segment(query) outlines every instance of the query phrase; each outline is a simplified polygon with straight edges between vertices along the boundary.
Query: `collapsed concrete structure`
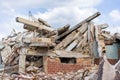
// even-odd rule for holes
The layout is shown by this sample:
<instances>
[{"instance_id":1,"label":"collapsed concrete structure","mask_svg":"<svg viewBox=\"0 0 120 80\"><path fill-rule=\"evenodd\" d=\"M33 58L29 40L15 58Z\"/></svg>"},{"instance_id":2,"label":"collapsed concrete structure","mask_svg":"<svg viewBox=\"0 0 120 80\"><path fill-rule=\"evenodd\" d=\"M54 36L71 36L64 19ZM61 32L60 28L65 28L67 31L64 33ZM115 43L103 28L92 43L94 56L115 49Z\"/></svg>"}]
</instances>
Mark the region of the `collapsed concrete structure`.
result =
<instances>
[{"instance_id":1,"label":"collapsed concrete structure","mask_svg":"<svg viewBox=\"0 0 120 80\"><path fill-rule=\"evenodd\" d=\"M54 74L59 72L66 73L73 71L84 70L91 70L92 72L92 68L97 65L98 65L102 58L105 61L100 63L103 64L106 60L107 64L105 65L113 66L110 64L117 64L115 65L114 66L113 73L115 73L116 69L119 73L120 69L120 61L118 61L120 57L120 53L119 52L120 48L119 44L120 34L116 33L115 35L111 36L109 32L105 31L102 31L108 26L107 24L95 25L92 21L92 20L100 15L99 11L91 16L74 26L70 28L70 25L68 24L63 27L56 30L51 27L47 22L39 18L39 19L32 21L18 17L16 19L17 22L22 23L25 25L22 27L28 31L17 33L15 31L10 35L6 38L4 38L1 42L0 48L1 52L1 59L2 59L1 63L3 63L5 68L0 70L2 72L4 69L4 72L11 73L16 73L16 72L24 74L30 71L32 71L40 69L46 73L50 74ZM102 76L101 76L102 80L109 80ZM96 71L97 69L99 74L101 67L98 71L98 66L97 66ZM111 57L109 55L115 55ZM115 78L116 73L113 77ZM112 48L113 49L115 50L113 52ZM108 60L106 57L107 54ZM78 77L82 77L84 76L80 76ZM92 79L95 80L95 79L96 78Z\"/></svg>"}]
</instances>

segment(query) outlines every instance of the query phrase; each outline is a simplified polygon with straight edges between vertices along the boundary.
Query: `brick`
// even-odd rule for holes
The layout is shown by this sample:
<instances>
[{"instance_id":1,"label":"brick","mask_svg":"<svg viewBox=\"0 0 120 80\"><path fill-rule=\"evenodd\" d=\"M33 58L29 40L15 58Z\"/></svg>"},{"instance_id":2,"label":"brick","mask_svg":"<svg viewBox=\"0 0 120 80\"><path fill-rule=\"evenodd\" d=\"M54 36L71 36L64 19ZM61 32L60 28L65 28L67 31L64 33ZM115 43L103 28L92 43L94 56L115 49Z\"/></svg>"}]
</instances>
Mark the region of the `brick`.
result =
<instances>
[{"instance_id":1,"label":"brick","mask_svg":"<svg viewBox=\"0 0 120 80\"><path fill-rule=\"evenodd\" d=\"M80 69L82 69L86 67L90 66L91 62L91 59L78 58L77 61L77 63L75 64L69 63L71 64L67 63L69 64L65 63L60 63L60 60L58 58L54 59L52 59L48 58L47 61L47 70L48 72L46 73L54 74L52 73L63 72L64 73L72 71L76 71Z\"/></svg>"}]
</instances>

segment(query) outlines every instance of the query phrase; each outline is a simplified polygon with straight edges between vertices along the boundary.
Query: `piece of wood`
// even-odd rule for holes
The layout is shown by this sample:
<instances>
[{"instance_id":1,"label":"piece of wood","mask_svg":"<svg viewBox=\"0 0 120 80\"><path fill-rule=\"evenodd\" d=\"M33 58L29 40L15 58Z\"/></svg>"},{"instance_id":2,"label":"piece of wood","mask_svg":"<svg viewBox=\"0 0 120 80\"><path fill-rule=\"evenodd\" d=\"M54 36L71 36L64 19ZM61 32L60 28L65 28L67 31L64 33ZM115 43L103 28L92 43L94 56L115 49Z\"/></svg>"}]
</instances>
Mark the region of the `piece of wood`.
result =
<instances>
[{"instance_id":1,"label":"piece of wood","mask_svg":"<svg viewBox=\"0 0 120 80\"><path fill-rule=\"evenodd\" d=\"M93 47L92 44L93 46L94 36L94 26L92 22L89 22L88 29L88 47L87 45L88 48L87 49L89 53L90 54L92 59L93 59ZM94 61L95 60L93 60L93 61Z\"/></svg>"},{"instance_id":2,"label":"piece of wood","mask_svg":"<svg viewBox=\"0 0 120 80\"><path fill-rule=\"evenodd\" d=\"M91 27L91 41L94 41L95 39L95 26L93 22L90 22L89 24Z\"/></svg>"},{"instance_id":3,"label":"piece of wood","mask_svg":"<svg viewBox=\"0 0 120 80\"><path fill-rule=\"evenodd\" d=\"M98 35L100 33L99 28L97 25L95 28L95 35L97 43L98 43L99 40Z\"/></svg>"},{"instance_id":4,"label":"piece of wood","mask_svg":"<svg viewBox=\"0 0 120 80\"><path fill-rule=\"evenodd\" d=\"M51 27L47 22L40 18L38 18L38 21L44 25L49 26L47 27Z\"/></svg>"},{"instance_id":5,"label":"piece of wood","mask_svg":"<svg viewBox=\"0 0 120 80\"><path fill-rule=\"evenodd\" d=\"M92 22L89 22L88 25L88 34L87 35L88 39L88 43L91 43L93 41L94 31L94 26Z\"/></svg>"},{"instance_id":6,"label":"piece of wood","mask_svg":"<svg viewBox=\"0 0 120 80\"><path fill-rule=\"evenodd\" d=\"M84 51L85 49L86 51L86 47L88 43L87 42L87 38L84 38L83 40L79 42L75 49L75 51L83 53Z\"/></svg>"},{"instance_id":7,"label":"piece of wood","mask_svg":"<svg viewBox=\"0 0 120 80\"><path fill-rule=\"evenodd\" d=\"M50 32L44 36L49 37L53 36L57 34L57 31L51 31L53 32Z\"/></svg>"},{"instance_id":8,"label":"piece of wood","mask_svg":"<svg viewBox=\"0 0 120 80\"><path fill-rule=\"evenodd\" d=\"M54 31L54 29L50 27L44 26L46 25L41 25L41 24L30 21L29 20L18 17L17 16L16 21L30 26L33 26L39 29L39 30L43 30L41 29L49 31Z\"/></svg>"},{"instance_id":9,"label":"piece of wood","mask_svg":"<svg viewBox=\"0 0 120 80\"><path fill-rule=\"evenodd\" d=\"M113 40L113 38L110 34L102 33L101 35L108 39Z\"/></svg>"},{"instance_id":10,"label":"piece of wood","mask_svg":"<svg viewBox=\"0 0 120 80\"><path fill-rule=\"evenodd\" d=\"M96 13L84 20L73 27L69 30L60 35L56 38L58 40L69 34L80 27L83 23L89 22L100 15L100 12L98 12Z\"/></svg>"},{"instance_id":11,"label":"piece of wood","mask_svg":"<svg viewBox=\"0 0 120 80\"><path fill-rule=\"evenodd\" d=\"M77 40L73 41L65 50L67 51L71 51L77 44L78 43Z\"/></svg>"},{"instance_id":12,"label":"piece of wood","mask_svg":"<svg viewBox=\"0 0 120 80\"><path fill-rule=\"evenodd\" d=\"M37 27L31 26L25 24L23 28L29 30L29 31L33 31L39 29Z\"/></svg>"},{"instance_id":13,"label":"piece of wood","mask_svg":"<svg viewBox=\"0 0 120 80\"><path fill-rule=\"evenodd\" d=\"M94 36L90 30L91 38L90 39L92 43L95 39L95 34Z\"/></svg>"},{"instance_id":14,"label":"piece of wood","mask_svg":"<svg viewBox=\"0 0 120 80\"><path fill-rule=\"evenodd\" d=\"M91 27L92 26L88 25L88 34L87 32L88 43L92 42L91 41Z\"/></svg>"},{"instance_id":15,"label":"piece of wood","mask_svg":"<svg viewBox=\"0 0 120 80\"><path fill-rule=\"evenodd\" d=\"M67 46L70 42L74 40L73 38L77 32L75 31L70 34L57 45L56 45L55 49L61 49Z\"/></svg>"},{"instance_id":16,"label":"piece of wood","mask_svg":"<svg viewBox=\"0 0 120 80\"><path fill-rule=\"evenodd\" d=\"M59 28L57 29L58 35L62 34L63 33L69 29L70 25L68 24L64 26L65 27Z\"/></svg>"},{"instance_id":17,"label":"piece of wood","mask_svg":"<svg viewBox=\"0 0 120 80\"><path fill-rule=\"evenodd\" d=\"M87 37L88 31L86 31L83 35L83 39L79 42L76 48L81 47L82 44L87 42Z\"/></svg>"},{"instance_id":18,"label":"piece of wood","mask_svg":"<svg viewBox=\"0 0 120 80\"><path fill-rule=\"evenodd\" d=\"M62 42L59 43L55 48L55 49L66 48L67 46L68 45L77 38L78 38L78 36L82 35L87 29L87 27L88 23L84 23L80 28L77 29L79 30L74 31L70 34L64 39L63 38Z\"/></svg>"},{"instance_id":19,"label":"piece of wood","mask_svg":"<svg viewBox=\"0 0 120 80\"><path fill-rule=\"evenodd\" d=\"M88 29L88 23L87 22L83 24L82 25L79 29L78 27L78 31L82 34L84 34Z\"/></svg>"},{"instance_id":20,"label":"piece of wood","mask_svg":"<svg viewBox=\"0 0 120 80\"><path fill-rule=\"evenodd\" d=\"M65 50L67 51L71 51L72 50L76 47L79 42L83 37L79 37L75 40L68 46L67 47Z\"/></svg>"},{"instance_id":21,"label":"piece of wood","mask_svg":"<svg viewBox=\"0 0 120 80\"><path fill-rule=\"evenodd\" d=\"M106 23L105 23L103 24L98 25L101 29L105 29L110 26Z\"/></svg>"}]
</instances>

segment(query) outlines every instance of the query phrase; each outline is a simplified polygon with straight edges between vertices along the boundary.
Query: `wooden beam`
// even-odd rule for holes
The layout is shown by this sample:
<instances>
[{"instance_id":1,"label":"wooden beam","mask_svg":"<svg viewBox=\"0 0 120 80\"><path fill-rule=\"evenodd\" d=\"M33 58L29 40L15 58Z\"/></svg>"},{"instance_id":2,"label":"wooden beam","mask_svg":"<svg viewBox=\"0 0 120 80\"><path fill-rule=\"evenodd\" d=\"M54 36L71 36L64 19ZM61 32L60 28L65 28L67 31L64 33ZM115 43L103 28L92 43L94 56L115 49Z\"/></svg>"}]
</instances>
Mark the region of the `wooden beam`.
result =
<instances>
[{"instance_id":1,"label":"wooden beam","mask_svg":"<svg viewBox=\"0 0 120 80\"><path fill-rule=\"evenodd\" d=\"M61 49L65 47L70 43L72 43L70 42L74 40L73 35L74 37L77 32L75 31L70 34L58 44L55 48L56 49Z\"/></svg>"},{"instance_id":2,"label":"wooden beam","mask_svg":"<svg viewBox=\"0 0 120 80\"><path fill-rule=\"evenodd\" d=\"M83 35L83 39L77 44L77 48L81 47L81 45L87 42L88 38L87 37L88 31L86 31Z\"/></svg>"},{"instance_id":3,"label":"wooden beam","mask_svg":"<svg viewBox=\"0 0 120 80\"><path fill-rule=\"evenodd\" d=\"M113 39L113 38L110 34L102 33L101 35L108 39L114 40Z\"/></svg>"},{"instance_id":4,"label":"wooden beam","mask_svg":"<svg viewBox=\"0 0 120 80\"><path fill-rule=\"evenodd\" d=\"M88 31L87 35L88 43L92 42L91 41L91 27L92 26L88 25Z\"/></svg>"},{"instance_id":5,"label":"wooden beam","mask_svg":"<svg viewBox=\"0 0 120 80\"><path fill-rule=\"evenodd\" d=\"M61 42L54 48L57 49L68 47L66 46L68 45L77 38L79 38L77 37L83 34L84 34L88 27L87 28L88 24L89 23L83 23L85 24L81 24L83 25L75 31L74 31L70 34L64 39L63 38L62 42Z\"/></svg>"},{"instance_id":6,"label":"wooden beam","mask_svg":"<svg viewBox=\"0 0 120 80\"><path fill-rule=\"evenodd\" d=\"M16 21L30 26L33 26L39 29L39 30L43 30L41 29L49 31L53 31L55 29L45 26L46 25L42 25L36 22L29 21L29 20L18 17L17 16Z\"/></svg>"},{"instance_id":7,"label":"wooden beam","mask_svg":"<svg viewBox=\"0 0 120 80\"><path fill-rule=\"evenodd\" d=\"M78 41L76 40L74 41L64 50L69 51L73 50L73 49L78 43Z\"/></svg>"},{"instance_id":8,"label":"wooden beam","mask_svg":"<svg viewBox=\"0 0 120 80\"><path fill-rule=\"evenodd\" d=\"M59 28L58 29L51 32L48 32L50 33L44 36L49 37L50 37L54 35L59 35L63 33L69 29L70 25L68 23L67 25L63 26L65 27Z\"/></svg>"},{"instance_id":9,"label":"wooden beam","mask_svg":"<svg viewBox=\"0 0 120 80\"><path fill-rule=\"evenodd\" d=\"M69 29L70 25L68 24L62 27L63 28L59 28L57 29L58 35L59 35L63 33Z\"/></svg>"},{"instance_id":10,"label":"wooden beam","mask_svg":"<svg viewBox=\"0 0 120 80\"><path fill-rule=\"evenodd\" d=\"M37 27L31 26L25 24L23 28L29 30L29 31L33 31L39 29Z\"/></svg>"},{"instance_id":11,"label":"wooden beam","mask_svg":"<svg viewBox=\"0 0 120 80\"><path fill-rule=\"evenodd\" d=\"M46 34L45 37L49 37L53 36L57 34L57 31L51 31L53 32L49 32L49 34Z\"/></svg>"},{"instance_id":12,"label":"wooden beam","mask_svg":"<svg viewBox=\"0 0 120 80\"><path fill-rule=\"evenodd\" d=\"M38 21L44 25L49 26L47 27L51 27L47 22L40 18L38 18Z\"/></svg>"},{"instance_id":13,"label":"wooden beam","mask_svg":"<svg viewBox=\"0 0 120 80\"><path fill-rule=\"evenodd\" d=\"M95 39L95 26L93 22L89 22L91 23L89 24L91 27L91 41L94 41Z\"/></svg>"},{"instance_id":14,"label":"wooden beam","mask_svg":"<svg viewBox=\"0 0 120 80\"><path fill-rule=\"evenodd\" d=\"M82 36L83 37L79 37L75 40L68 46L67 47L65 50L68 51L70 51L74 49L82 38L84 37Z\"/></svg>"},{"instance_id":15,"label":"wooden beam","mask_svg":"<svg viewBox=\"0 0 120 80\"><path fill-rule=\"evenodd\" d=\"M98 12L96 13L84 20L73 27L69 30L60 35L56 38L58 40L69 34L80 27L83 23L89 22L100 15L100 12Z\"/></svg>"},{"instance_id":16,"label":"wooden beam","mask_svg":"<svg viewBox=\"0 0 120 80\"><path fill-rule=\"evenodd\" d=\"M101 24L97 26L100 27L101 29L105 29L110 26L106 23L103 23L105 24Z\"/></svg>"},{"instance_id":17,"label":"wooden beam","mask_svg":"<svg viewBox=\"0 0 120 80\"><path fill-rule=\"evenodd\" d=\"M78 31L82 34L84 34L88 29L88 23L87 22L83 24L82 24L80 28L78 28Z\"/></svg>"}]
</instances>

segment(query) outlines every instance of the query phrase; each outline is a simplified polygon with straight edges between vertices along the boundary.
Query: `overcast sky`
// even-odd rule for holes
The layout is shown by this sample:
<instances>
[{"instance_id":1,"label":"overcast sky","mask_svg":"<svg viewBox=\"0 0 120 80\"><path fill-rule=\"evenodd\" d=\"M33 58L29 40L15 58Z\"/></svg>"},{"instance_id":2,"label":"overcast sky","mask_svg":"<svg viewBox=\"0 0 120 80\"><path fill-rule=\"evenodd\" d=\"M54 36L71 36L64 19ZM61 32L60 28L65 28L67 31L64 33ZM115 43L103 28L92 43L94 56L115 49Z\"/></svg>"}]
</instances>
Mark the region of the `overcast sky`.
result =
<instances>
[{"instance_id":1,"label":"overcast sky","mask_svg":"<svg viewBox=\"0 0 120 80\"><path fill-rule=\"evenodd\" d=\"M19 16L20 17L29 18L28 15L29 11L31 11L33 16L37 17L37 18L39 17L47 21L48 21L49 24L53 26L52 27L56 28L64 26L65 24L69 24L72 26L76 24L82 20L86 18L94 13L98 11L101 12L101 16L100 16L93 21L97 24L107 23L109 24L109 28L106 30L113 32L111 33L119 32L120 30L120 0L0 0L0 38L5 36L9 34L13 30L11 29L15 29L17 31L23 31L23 25L15 21L15 18Z\"/></svg>"}]
</instances>

